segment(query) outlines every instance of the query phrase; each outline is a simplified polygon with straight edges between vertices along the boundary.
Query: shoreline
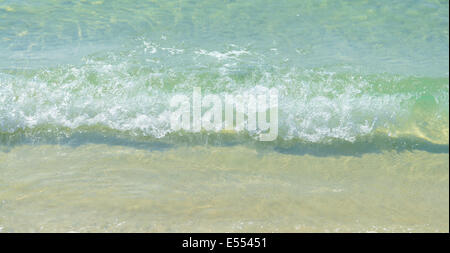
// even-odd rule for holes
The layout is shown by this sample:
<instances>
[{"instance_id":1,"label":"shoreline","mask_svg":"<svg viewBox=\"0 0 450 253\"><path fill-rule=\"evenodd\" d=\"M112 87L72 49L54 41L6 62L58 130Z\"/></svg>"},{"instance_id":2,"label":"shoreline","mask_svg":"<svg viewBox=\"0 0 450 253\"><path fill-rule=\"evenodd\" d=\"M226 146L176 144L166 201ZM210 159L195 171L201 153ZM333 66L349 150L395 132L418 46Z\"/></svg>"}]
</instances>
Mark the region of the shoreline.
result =
<instances>
[{"instance_id":1,"label":"shoreline","mask_svg":"<svg viewBox=\"0 0 450 253\"><path fill-rule=\"evenodd\" d=\"M448 232L449 194L449 154L415 151L368 153L356 156L329 156L297 155L274 152L262 152L242 146L224 147L204 146L172 148L164 151L150 151L127 146L98 144L87 144L76 147L61 145L22 145L11 148L8 152L0 152L0 166L2 175L0 183L0 222L1 232L195 232Z\"/></svg>"}]
</instances>

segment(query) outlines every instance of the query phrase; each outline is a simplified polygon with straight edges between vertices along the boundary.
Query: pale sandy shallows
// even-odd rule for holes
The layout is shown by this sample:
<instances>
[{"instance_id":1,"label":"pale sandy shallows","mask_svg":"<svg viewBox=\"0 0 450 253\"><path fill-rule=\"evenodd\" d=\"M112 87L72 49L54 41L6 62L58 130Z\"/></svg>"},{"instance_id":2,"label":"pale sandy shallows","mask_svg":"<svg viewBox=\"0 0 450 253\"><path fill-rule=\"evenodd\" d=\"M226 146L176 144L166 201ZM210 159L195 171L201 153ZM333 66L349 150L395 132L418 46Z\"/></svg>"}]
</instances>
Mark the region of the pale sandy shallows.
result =
<instances>
[{"instance_id":1,"label":"pale sandy shallows","mask_svg":"<svg viewBox=\"0 0 450 253\"><path fill-rule=\"evenodd\" d=\"M150 151L127 147L89 144L76 147L55 145L19 146L7 152L0 152L0 232L240 232L449 232L449 154L435 154L419 151L370 153L359 156L329 156L293 155L274 152L259 153L255 150L241 146L227 147L187 147L175 148L164 151Z\"/></svg>"}]
</instances>

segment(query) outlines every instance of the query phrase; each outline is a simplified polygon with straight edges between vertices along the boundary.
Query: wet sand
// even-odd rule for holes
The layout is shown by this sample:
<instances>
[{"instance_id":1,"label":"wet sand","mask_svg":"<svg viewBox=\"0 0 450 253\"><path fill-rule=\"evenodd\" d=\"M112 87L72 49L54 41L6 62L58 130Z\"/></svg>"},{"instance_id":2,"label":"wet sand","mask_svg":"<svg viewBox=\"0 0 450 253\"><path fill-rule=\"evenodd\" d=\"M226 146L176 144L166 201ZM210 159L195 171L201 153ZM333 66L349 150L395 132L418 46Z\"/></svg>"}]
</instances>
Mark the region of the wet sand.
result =
<instances>
[{"instance_id":1,"label":"wet sand","mask_svg":"<svg viewBox=\"0 0 450 253\"><path fill-rule=\"evenodd\" d=\"M223 147L205 146L172 148L164 151L151 151L129 147L98 144L87 144L76 147L61 145L20 145L0 154L0 232L7 232L449 232L449 153L433 153L418 151L367 153L360 156L323 156L284 154L276 152L262 152L243 146Z\"/></svg>"}]
</instances>

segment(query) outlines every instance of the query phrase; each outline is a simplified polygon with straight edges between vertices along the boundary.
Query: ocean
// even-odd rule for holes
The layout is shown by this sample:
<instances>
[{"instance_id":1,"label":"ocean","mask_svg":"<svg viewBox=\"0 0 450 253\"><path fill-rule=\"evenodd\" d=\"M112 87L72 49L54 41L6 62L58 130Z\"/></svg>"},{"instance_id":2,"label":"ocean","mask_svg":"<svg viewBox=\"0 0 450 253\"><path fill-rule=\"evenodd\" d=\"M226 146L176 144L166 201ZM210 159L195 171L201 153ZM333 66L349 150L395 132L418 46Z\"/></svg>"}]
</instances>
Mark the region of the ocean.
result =
<instances>
[{"instance_id":1,"label":"ocean","mask_svg":"<svg viewBox=\"0 0 450 253\"><path fill-rule=\"evenodd\" d=\"M89 1L51 0L27 1L0 0L0 232L449 232L449 2L440 0L367 1L283 0ZM269 89L277 90L277 137L270 141L260 141L261 130L248 128L221 129L174 129L171 124L173 96L191 97L195 88L221 99L244 94L265 94Z\"/></svg>"}]
</instances>

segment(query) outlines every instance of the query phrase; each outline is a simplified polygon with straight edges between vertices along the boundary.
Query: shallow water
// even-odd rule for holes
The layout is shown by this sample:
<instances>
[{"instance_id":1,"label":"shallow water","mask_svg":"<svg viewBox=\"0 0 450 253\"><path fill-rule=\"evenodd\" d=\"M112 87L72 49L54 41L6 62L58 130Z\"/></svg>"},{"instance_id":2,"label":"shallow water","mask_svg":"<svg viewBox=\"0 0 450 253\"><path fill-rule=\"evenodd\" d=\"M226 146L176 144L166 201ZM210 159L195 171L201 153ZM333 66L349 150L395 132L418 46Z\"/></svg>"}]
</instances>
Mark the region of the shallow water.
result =
<instances>
[{"instance_id":1,"label":"shallow water","mask_svg":"<svg viewBox=\"0 0 450 253\"><path fill-rule=\"evenodd\" d=\"M242 146L226 147L180 147L165 151L151 151L120 146L92 144L75 147L51 145L17 147L6 153L0 153L1 174L2 178L0 224L3 232L65 232L69 231L84 232L104 231L117 232L231 232L449 232L449 154L431 154L425 151L372 153L359 156L339 156L319 157L308 155L295 155L272 152L263 153Z\"/></svg>"},{"instance_id":2,"label":"shallow water","mask_svg":"<svg viewBox=\"0 0 450 253\"><path fill-rule=\"evenodd\" d=\"M268 88L277 88L279 95L279 139L317 143L354 140L381 135L392 137L416 137L435 143L448 144L448 96L449 92L448 63L448 1L390 1L382 3L327 1L143 1L138 4L131 1L45 1L31 4L24 1L1 1L0 9L0 139L8 144L39 139L43 136L57 137L71 135L78 132L117 132L140 137L162 139L179 134L170 129L170 99L177 94L191 95L194 87L200 87L203 95L214 94L222 98L228 95L265 93ZM253 138L259 133L244 133Z\"/></svg>"},{"instance_id":3,"label":"shallow water","mask_svg":"<svg viewBox=\"0 0 450 253\"><path fill-rule=\"evenodd\" d=\"M0 231L120 231L219 232L234 231L393 232L448 232L449 214L449 146L449 2L436 0L406 1L282 1L230 0L190 1L20 1L0 0ZM258 142L259 131L181 131L170 128L170 99L175 95L192 95L193 87L199 87L204 95L213 94L222 99L228 95L265 93L271 88L278 90L279 133L273 142Z\"/></svg>"}]
</instances>

